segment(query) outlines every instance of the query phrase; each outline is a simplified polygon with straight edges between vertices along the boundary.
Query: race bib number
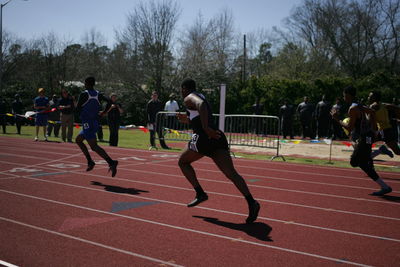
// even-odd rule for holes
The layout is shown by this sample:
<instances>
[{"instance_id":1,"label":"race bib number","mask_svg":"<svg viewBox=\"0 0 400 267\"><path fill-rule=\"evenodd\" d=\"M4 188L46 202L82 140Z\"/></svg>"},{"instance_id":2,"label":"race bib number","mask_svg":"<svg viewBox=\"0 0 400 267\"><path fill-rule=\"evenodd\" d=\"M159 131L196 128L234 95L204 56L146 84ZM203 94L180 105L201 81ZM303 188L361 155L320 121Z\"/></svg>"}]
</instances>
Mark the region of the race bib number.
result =
<instances>
[{"instance_id":1,"label":"race bib number","mask_svg":"<svg viewBox=\"0 0 400 267\"><path fill-rule=\"evenodd\" d=\"M198 152L197 146L197 142L199 137L197 134L193 134L191 141L189 143L189 149L194 151Z\"/></svg>"}]
</instances>

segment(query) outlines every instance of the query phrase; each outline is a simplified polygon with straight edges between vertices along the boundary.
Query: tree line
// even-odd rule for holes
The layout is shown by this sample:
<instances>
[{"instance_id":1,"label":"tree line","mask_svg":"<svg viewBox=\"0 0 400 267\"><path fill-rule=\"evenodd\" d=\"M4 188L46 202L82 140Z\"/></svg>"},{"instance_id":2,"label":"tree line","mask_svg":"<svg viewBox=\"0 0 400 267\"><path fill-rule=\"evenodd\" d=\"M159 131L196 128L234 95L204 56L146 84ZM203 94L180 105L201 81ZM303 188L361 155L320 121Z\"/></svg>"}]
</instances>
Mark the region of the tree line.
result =
<instances>
[{"instance_id":1,"label":"tree line","mask_svg":"<svg viewBox=\"0 0 400 267\"><path fill-rule=\"evenodd\" d=\"M37 39L25 40L5 31L3 38L2 94L6 98L12 98L15 93L19 93L29 107L38 87L45 87L49 95L59 93L61 88L67 88L75 97L80 93L79 81L92 74L98 82L97 88L106 94L117 92L126 112L126 123L144 124L146 119L145 106L153 90L159 91L161 100L167 101L170 93L179 93L180 83L186 76L197 80L199 90L203 90L217 112L220 84L227 84L227 113L249 114L257 98L264 106L264 114L277 115L284 98L294 105L300 103L306 94L315 104L325 94L332 104L345 85L353 84L360 92L360 97L366 97L370 90L381 90L384 102L400 97L400 62L399 58L400 0L305 0L293 9L283 28L264 29L260 24L260 29L244 34L237 30L232 12L228 9L223 9L207 20L199 13L185 29L179 30L177 26L182 10L175 0L153 1L142 1L126 17L126 25L116 32L116 42L112 48L108 47L100 31L93 29L85 33L81 42L65 40L55 33L48 33Z\"/></svg>"}]
</instances>

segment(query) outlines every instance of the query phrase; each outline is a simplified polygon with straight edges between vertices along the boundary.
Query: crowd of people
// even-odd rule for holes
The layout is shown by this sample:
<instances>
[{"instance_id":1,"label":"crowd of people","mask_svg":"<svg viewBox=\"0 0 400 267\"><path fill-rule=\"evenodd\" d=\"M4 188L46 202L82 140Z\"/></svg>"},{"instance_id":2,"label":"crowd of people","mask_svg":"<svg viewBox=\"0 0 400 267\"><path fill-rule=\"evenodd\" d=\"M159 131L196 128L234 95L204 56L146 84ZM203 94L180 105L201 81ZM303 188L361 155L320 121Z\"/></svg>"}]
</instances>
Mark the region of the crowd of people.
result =
<instances>
[{"instance_id":1,"label":"crowd of people","mask_svg":"<svg viewBox=\"0 0 400 267\"><path fill-rule=\"evenodd\" d=\"M295 107L285 100L279 111L279 115L281 122L281 133L284 139L288 138L293 139L294 137L294 127L293 127L296 114L300 124L300 135L302 139L320 139L331 138L335 140L340 139L347 139L347 137L341 126L332 119L330 114L331 110L335 110L338 115L341 119L345 118L347 111L347 104L343 102L341 97L337 97L334 104L329 103L324 94L320 101L315 105L310 102L309 97L304 96L303 101ZM398 120L393 112L388 112L386 115L388 118L388 125L385 125L386 128L392 128L394 132L393 135L399 136L399 125ZM397 99L393 99L392 105L397 106ZM369 97L368 101L369 101L368 105L372 105L373 101ZM400 138L396 140L400 143Z\"/></svg>"}]
</instances>

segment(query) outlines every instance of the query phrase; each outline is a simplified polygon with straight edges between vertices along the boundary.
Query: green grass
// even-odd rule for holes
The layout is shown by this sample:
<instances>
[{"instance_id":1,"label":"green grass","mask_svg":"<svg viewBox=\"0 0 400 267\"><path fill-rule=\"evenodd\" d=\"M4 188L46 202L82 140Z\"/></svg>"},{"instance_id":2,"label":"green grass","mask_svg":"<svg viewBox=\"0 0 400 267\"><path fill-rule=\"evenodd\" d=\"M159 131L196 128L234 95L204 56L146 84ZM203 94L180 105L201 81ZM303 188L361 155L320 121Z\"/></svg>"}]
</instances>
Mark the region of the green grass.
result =
<instances>
[{"instance_id":1,"label":"green grass","mask_svg":"<svg viewBox=\"0 0 400 267\"><path fill-rule=\"evenodd\" d=\"M149 133L144 133L143 131L130 129L126 130L119 130L119 147L142 149L148 150L150 144L149 137ZM307 158L291 157L285 156L286 161L292 163L309 164L313 165L328 166L351 168L348 161L331 161L329 164L328 160L321 159ZM35 126L23 126L21 135L16 134L16 126L7 126L7 134L0 133L0 136L4 136L21 138L34 139L35 135ZM266 160L270 160L272 156L261 152L259 154L238 152L234 154L236 156L249 159ZM376 166L377 171L389 171L400 172L399 168ZM104 140L109 140L109 134L108 127L103 127ZM180 152L182 148L173 148L167 151L176 152ZM61 138L49 137L49 141L61 141ZM74 128L74 137L82 130ZM41 130L40 128L39 137L43 138L42 128ZM282 158L277 158L273 161L283 161ZM107 143L99 143L103 146L107 146ZM158 144L159 150L163 151ZM60 134L61 136L61 129Z\"/></svg>"}]
</instances>

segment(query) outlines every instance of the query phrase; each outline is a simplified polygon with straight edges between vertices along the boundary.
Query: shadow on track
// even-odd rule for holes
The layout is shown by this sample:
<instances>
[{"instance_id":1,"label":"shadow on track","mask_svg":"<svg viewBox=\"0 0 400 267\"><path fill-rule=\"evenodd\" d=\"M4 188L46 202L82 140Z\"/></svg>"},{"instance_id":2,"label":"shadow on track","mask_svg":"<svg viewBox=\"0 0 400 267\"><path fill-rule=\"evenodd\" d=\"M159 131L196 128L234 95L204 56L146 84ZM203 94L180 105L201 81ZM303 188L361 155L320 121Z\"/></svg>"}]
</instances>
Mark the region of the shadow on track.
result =
<instances>
[{"instance_id":1,"label":"shadow on track","mask_svg":"<svg viewBox=\"0 0 400 267\"><path fill-rule=\"evenodd\" d=\"M107 191L115 193L137 195L141 193L148 193L149 191L137 189L135 188L125 188L111 185L103 184L100 182L95 181L91 181L92 186L93 185L100 186L104 187L104 190Z\"/></svg>"},{"instance_id":2,"label":"shadow on track","mask_svg":"<svg viewBox=\"0 0 400 267\"><path fill-rule=\"evenodd\" d=\"M240 224L222 221L221 221L217 218L215 218L200 216L193 215L194 219L195 218L203 219L206 222L225 227L231 229L244 232L250 236L254 237L262 241L266 241L271 242L273 241L269 235L271 233L272 229L269 225L260 222L256 222L249 224L244 223Z\"/></svg>"},{"instance_id":3,"label":"shadow on track","mask_svg":"<svg viewBox=\"0 0 400 267\"><path fill-rule=\"evenodd\" d=\"M385 195L381 197L383 199L394 202L400 203L400 197L397 196Z\"/></svg>"}]
</instances>

